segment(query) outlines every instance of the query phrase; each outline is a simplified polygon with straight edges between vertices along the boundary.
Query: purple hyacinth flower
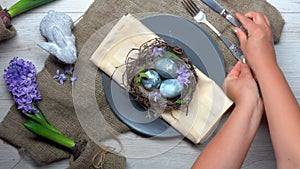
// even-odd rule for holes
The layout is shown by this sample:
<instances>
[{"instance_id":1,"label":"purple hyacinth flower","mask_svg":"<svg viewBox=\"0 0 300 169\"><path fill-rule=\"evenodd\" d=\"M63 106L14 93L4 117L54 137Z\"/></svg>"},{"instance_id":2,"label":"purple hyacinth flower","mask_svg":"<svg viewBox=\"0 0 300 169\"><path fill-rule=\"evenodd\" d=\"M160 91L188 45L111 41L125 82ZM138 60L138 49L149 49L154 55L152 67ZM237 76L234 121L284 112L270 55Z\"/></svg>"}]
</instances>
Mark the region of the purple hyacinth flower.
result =
<instances>
[{"instance_id":1,"label":"purple hyacinth flower","mask_svg":"<svg viewBox=\"0 0 300 169\"><path fill-rule=\"evenodd\" d=\"M160 47L154 46L152 50L152 52L151 56L157 57L158 56L162 57L164 52L165 52L165 47Z\"/></svg>"},{"instance_id":2,"label":"purple hyacinth flower","mask_svg":"<svg viewBox=\"0 0 300 169\"><path fill-rule=\"evenodd\" d=\"M65 74L63 73L60 74L60 72L58 68L56 71L56 75L52 77L55 79L61 84L63 84L66 79L67 79Z\"/></svg>"},{"instance_id":3,"label":"purple hyacinth flower","mask_svg":"<svg viewBox=\"0 0 300 169\"><path fill-rule=\"evenodd\" d=\"M190 74L188 70L185 66L181 64L179 70L177 72L178 76L177 79L179 83L181 86L188 85L190 83L191 83L189 79L190 78Z\"/></svg>"},{"instance_id":4,"label":"purple hyacinth flower","mask_svg":"<svg viewBox=\"0 0 300 169\"><path fill-rule=\"evenodd\" d=\"M24 113L37 113L37 110L31 105L33 104L37 105L39 101L40 99L41 101L41 95L37 87L38 85L36 77L36 70L34 64L28 61L25 61L22 59L15 58L10 61L8 68L4 70L4 79L8 89L11 93L15 102L18 106L17 108L21 110Z\"/></svg>"}]
</instances>

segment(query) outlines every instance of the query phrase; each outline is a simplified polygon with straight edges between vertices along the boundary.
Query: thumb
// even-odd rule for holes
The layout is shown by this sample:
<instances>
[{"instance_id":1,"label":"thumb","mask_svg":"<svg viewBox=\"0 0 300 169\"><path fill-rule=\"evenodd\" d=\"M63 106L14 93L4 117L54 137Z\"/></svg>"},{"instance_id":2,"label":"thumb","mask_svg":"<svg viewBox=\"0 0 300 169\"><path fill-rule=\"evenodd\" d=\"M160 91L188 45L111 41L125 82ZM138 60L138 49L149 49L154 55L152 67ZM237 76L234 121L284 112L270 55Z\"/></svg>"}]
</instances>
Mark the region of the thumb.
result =
<instances>
[{"instance_id":1,"label":"thumb","mask_svg":"<svg viewBox=\"0 0 300 169\"><path fill-rule=\"evenodd\" d=\"M227 77L227 79L233 79L238 78L241 72L241 63L242 65L241 61L238 61L236 64L228 74Z\"/></svg>"},{"instance_id":2,"label":"thumb","mask_svg":"<svg viewBox=\"0 0 300 169\"><path fill-rule=\"evenodd\" d=\"M241 77L252 77L253 78L252 72L251 72L250 68L247 63L245 63L241 65L241 74L240 72Z\"/></svg>"},{"instance_id":3,"label":"thumb","mask_svg":"<svg viewBox=\"0 0 300 169\"><path fill-rule=\"evenodd\" d=\"M239 40L240 44L241 47L245 46L247 41L247 36L243 30L237 27L236 26L233 30L237 36Z\"/></svg>"},{"instance_id":4,"label":"thumb","mask_svg":"<svg viewBox=\"0 0 300 169\"><path fill-rule=\"evenodd\" d=\"M241 29L237 27L236 28L235 26L234 31L236 34L240 42L241 46L245 46L244 45L246 42L247 38L247 34ZM243 15L240 13L236 13L236 18L241 22L244 27L245 28L247 29L250 24L251 26L251 24L248 18L247 18Z\"/></svg>"}]
</instances>

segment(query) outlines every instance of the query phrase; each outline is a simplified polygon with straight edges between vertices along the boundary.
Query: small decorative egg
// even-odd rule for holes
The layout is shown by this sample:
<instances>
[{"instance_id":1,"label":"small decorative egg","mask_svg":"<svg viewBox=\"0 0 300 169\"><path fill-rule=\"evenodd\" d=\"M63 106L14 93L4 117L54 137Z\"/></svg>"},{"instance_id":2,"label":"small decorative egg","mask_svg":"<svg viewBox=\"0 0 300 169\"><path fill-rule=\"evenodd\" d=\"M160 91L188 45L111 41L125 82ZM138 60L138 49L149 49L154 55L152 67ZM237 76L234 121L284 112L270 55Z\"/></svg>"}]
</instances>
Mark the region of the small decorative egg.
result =
<instances>
[{"instance_id":1,"label":"small decorative egg","mask_svg":"<svg viewBox=\"0 0 300 169\"><path fill-rule=\"evenodd\" d=\"M142 85L143 85L145 89L151 90L155 88L159 88L161 81L161 79L159 75L156 71L152 70L148 70L144 73L148 75L148 78L142 78Z\"/></svg>"},{"instance_id":2,"label":"small decorative egg","mask_svg":"<svg viewBox=\"0 0 300 169\"><path fill-rule=\"evenodd\" d=\"M183 88L176 79L169 79L165 80L161 83L160 88L160 93L163 97L168 98L174 98L180 95L183 89Z\"/></svg>"},{"instance_id":3,"label":"small decorative egg","mask_svg":"<svg viewBox=\"0 0 300 169\"><path fill-rule=\"evenodd\" d=\"M179 75L177 75L178 67L176 63L172 60L169 58L163 58L158 60L157 60L155 64L156 71L163 77L166 78L175 78Z\"/></svg>"}]
</instances>

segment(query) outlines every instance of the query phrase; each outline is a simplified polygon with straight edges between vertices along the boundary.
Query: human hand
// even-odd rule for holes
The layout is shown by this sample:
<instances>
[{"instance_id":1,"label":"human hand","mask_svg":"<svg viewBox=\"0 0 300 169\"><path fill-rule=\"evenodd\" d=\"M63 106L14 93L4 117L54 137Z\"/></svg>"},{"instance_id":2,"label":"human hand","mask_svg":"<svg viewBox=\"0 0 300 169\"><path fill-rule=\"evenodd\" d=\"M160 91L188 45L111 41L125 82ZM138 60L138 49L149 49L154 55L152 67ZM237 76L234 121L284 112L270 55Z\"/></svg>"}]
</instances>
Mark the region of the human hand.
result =
<instances>
[{"instance_id":1,"label":"human hand","mask_svg":"<svg viewBox=\"0 0 300 169\"><path fill-rule=\"evenodd\" d=\"M251 109L259 107L262 111L263 104L262 106L262 101L260 97L256 81L255 80L247 63L242 63L240 60L229 73L225 79L223 86L224 91L229 98L234 101L236 105L240 104L242 105L249 106Z\"/></svg>"},{"instance_id":2,"label":"human hand","mask_svg":"<svg viewBox=\"0 0 300 169\"><path fill-rule=\"evenodd\" d=\"M273 42L273 35L271 29L270 23L267 17L261 13L257 12L249 12L244 15L239 13L235 13L237 18L248 31L248 37L240 28L236 27L235 31L240 42L241 48L247 61L249 65L255 73L259 70L256 70L268 66L266 65L272 63L276 64L275 52Z\"/></svg>"}]
</instances>

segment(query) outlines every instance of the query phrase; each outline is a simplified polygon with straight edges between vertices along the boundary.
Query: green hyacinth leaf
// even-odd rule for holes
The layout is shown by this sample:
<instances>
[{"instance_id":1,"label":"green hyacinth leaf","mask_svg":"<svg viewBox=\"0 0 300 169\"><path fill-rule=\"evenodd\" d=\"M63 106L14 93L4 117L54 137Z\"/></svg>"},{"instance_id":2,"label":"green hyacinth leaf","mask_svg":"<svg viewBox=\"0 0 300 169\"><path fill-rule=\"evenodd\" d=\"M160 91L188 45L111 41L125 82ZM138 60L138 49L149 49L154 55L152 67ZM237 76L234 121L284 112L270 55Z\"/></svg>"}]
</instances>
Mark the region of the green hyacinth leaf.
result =
<instances>
[{"instance_id":1,"label":"green hyacinth leaf","mask_svg":"<svg viewBox=\"0 0 300 169\"><path fill-rule=\"evenodd\" d=\"M72 148L75 146L75 142L69 138L61 134L59 134L49 129L34 121L30 120L22 124L28 129L28 130L40 136L48 139L56 143L66 147L68 148Z\"/></svg>"},{"instance_id":2,"label":"green hyacinth leaf","mask_svg":"<svg viewBox=\"0 0 300 169\"><path fill-rule=\"evenodd\" d=\"M8 9L8 12L11 17L13 17L20 14L25 12L29 10L45 4L46 4L50 2L54 1L56 0L20 0Z\"/></svg>"}]
</instances>

